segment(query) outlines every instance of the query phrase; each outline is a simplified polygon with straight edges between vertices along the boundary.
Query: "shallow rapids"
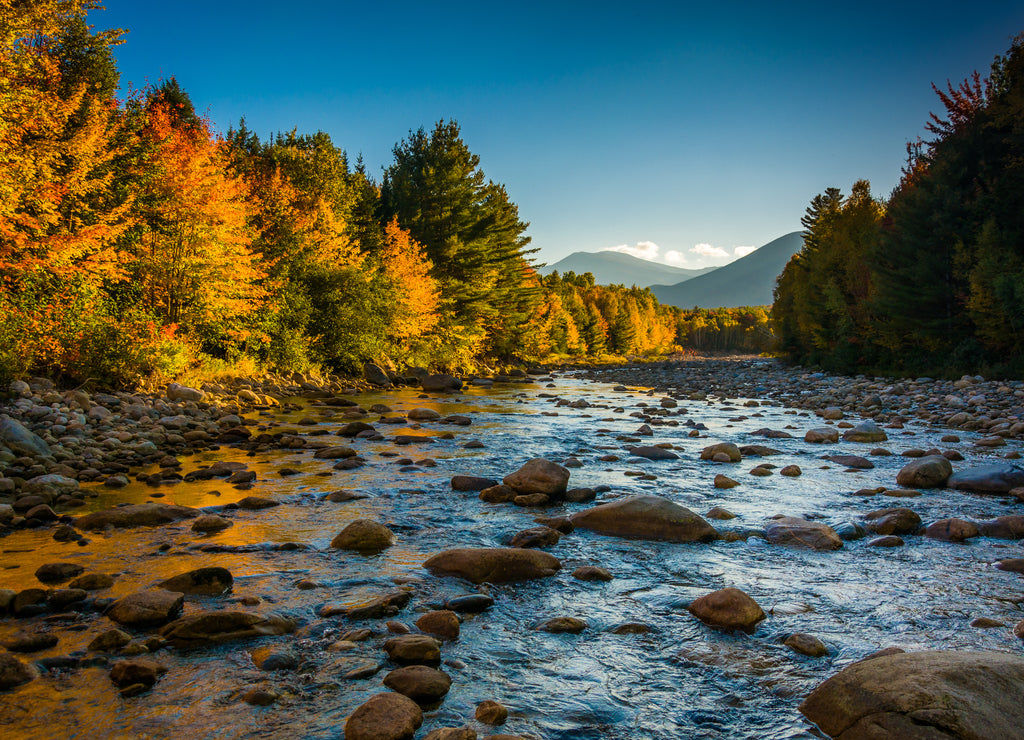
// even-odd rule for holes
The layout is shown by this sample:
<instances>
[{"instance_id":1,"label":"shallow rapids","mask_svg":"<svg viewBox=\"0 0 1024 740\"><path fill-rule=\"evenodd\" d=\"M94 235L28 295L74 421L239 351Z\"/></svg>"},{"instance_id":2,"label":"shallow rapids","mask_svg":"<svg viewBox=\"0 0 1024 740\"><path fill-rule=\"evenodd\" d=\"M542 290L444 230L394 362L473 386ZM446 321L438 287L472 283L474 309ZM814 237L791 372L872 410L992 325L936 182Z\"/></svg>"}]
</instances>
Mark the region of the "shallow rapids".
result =
<instances>
[{"instance_id":1,"label":"shallow rapids","mask_svg":"<svg viewBox=\"0 0 1024 740\"><path fill-rule=\"evenodd\" d=\"M702 515L718 505L738 518L711 523L722 532L760 531L775 514L818 518L836 527L877 509L906 505L927 523L950 517L983 519L1022 511L1017 500L936 489L914 498L856 495L862 489L893 487L907 448L957 448L966 458L955 470L1003 456L1021 443L994 450L972 446L978 435L960 431L961 443L942 444L943 430L909 422L881 444L805 444L803 433L826 422L762 399L680 400L648 438L633 436L660 399L639 388L622 391L566 375L548 383L508 384L423 399L415 389L358 395L359 405L387 404L397 415L418 407L471 417L472 425L381 425L373 413L367 418L387 439L340 439L332 435L351 418L301 398L302 410L256 412L248 416L272 432L283 429L354 447L367 464L340 472L308 450L250 453L230 447L181 458L183 474L218 460L244 462L258 477L250 491L216 480L111 489L92 483L88 511L155 500L211 510L232 519L233 526L214 535L197 535L188 521L161 527L86 534L88 545L54 542L52 527L17 531L0 540L0 589L40 588L34 574L42 563L73 562L95 572L119 574L114 586L96 596L119 597L196 567L223 566L235 576L234 591L223 597L187 597L184 612L225 607L289 616L300 624L297 633L190 651L161 649L152 656L169 669L149 692L123 699L102 665L44 672L39 679L0 696L0 736L24 738L282 738L310 740L342 737L345 717L377 691L390 666L381 648L386 620L352 623L316 614L324 604L356 605L406 582L416 587L412 603L394 618L410 626L420 613L479 589L457 579L433 577L420 566L431 554L453 547L503 546L537 517L567 514L593 504L565 504L539 509L481 502L476 493L452 491L452 475L503 478L533 456L582 463L571 471L570 487L606 487L598 502L636 493L658 493ZM881 648L1022 650L1010 628L1024 617L1022 575L993 568L995 560L1024 556L1019 543L982 537L958 545L909 535L903 548L868 548L868 536L829 553L769 545L760 537L691 545L617 539L577 529L548 550L563 563L554 579L488 587L496 605L480 615L466 615L458 641L443 643L442 666L454 683L439 707L428 710L417 738L438 727L472 725L483 737L493 731L554 740L715 737L789 739L821 737L796 708L813 687L849 664ZM684 607L697 597L728 585L743 589L769 614L753 635L717 633L693 618ZM74 654L113 623L96 613L0 620L0 641L23 631L46 630L60 637L57 646L25 657L26 661ZM397 534L396 544L377 556L330 550L329 542L350 520L376 518ZM728 464L699 461L700 449L719 441L768 445L783 454ZM253 665L252 650L275 644L297 646L299 667L266 673ZM828 657L806 658L781 644L793 632L811 633L827 644ZM828 454L863 454L884 446L893 456L869 456L876 468L852 472L820 458ZM497 730L473 720L475 706L494 698L510 709L509 721ZM351 626L369 626L379 634L344 653L326 650ZM627 447L671 442L680 460L631 459ZM559 615L587 621L581 634L548 634L535 627ZM270 707L252 707L239 698L251 686L266 686L281 695ZM250 495L274 498L283 505L258 512L224 507ZM615 577L608 583L578 581L570 575L580 565L599 565ZM371 662L382 668L367 680L345 680L343 674ZM341 488L368 497L334 504L322 497ZM431 435L432 443L396 446L395 434ZM791 439L767 439L749 434L764 427L791 432ZM648 626L644 634L616 634L612 629L629 622ZM711 483L722 472L742 484L724 491ZM750 468L766 462L778 467L770 477L749 475ZM1005 625L987 629L970 626L980 616ZM779 476L785 465L800 465L800 478ZM558 405L559 399L588 401L587 409ZM689 420L706 428L691 438ZM260 600L254 607L237 603L248 596ZM295 542L299 550L269 548Z\"/></svg>"}]
</instances>

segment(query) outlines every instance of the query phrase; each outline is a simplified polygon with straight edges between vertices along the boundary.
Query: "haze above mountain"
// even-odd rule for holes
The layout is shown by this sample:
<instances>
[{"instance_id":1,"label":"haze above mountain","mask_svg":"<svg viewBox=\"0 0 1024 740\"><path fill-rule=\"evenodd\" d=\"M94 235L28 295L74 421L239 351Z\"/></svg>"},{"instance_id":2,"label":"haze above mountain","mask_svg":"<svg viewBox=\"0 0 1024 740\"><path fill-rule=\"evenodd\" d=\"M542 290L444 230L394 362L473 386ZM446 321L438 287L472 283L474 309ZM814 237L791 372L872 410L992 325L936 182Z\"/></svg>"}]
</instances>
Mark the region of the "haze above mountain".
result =
<instances>
[{"instance_id":1,"label":"haze above mountain","mask_svg":"<svg viewBox=\"0 0 1024 740\"><path fill-rule=\"evenodd\" d=\"M621 284L627 286L645 287L660 283L676 284L710 272L718 268L686 269L638 258L628 254L615 251L603 251L594 253L581 251L573 253L553 264L541 268L542 274L549 274L554 271L564 274L570 271L580 274L589 272L594 275L595 283L602 285Z\"/></svg>"},{"instance_id":2,"label":"haze above mountain","mask_svg":"<svg viewBox=\"0 0 1024 740\"><path fill-rule=\"evenodd\" d=\"M705 308L752 306L771 304L776 280L791 257L803 247L803 232L791 232L768 243L746 256L706 274L673 285L659 284L651 285L651 290L661 303L686 308L700 307Z\"/></svg>"}]
</instances>

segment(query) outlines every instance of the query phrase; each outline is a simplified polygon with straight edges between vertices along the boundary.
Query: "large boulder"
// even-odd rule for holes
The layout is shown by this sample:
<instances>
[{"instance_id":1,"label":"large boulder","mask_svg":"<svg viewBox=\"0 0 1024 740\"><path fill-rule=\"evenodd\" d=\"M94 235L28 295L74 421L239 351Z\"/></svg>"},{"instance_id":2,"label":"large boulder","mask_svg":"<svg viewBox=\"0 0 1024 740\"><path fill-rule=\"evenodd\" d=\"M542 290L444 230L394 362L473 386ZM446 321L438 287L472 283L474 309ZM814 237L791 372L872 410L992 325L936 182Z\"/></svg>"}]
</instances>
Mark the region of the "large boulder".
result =
<instances>
[{"instance_id":1,"label":"large boulder","mask_svg":"<svg viewBox=\"0 0 1024 740\"><path fill-rule=\"evenodd\" d=\"M463 387L462 381L453 376L445 374L426 375L420 379L421 388L425 391L430 392L441 392L458 390Z\"/></svg>"},{"instance_id":2,"label":"large boulder","mask_svg":"<svg viewBox=\"0 0 1024 740\"><path fill-rule=\"evenodd\" d=\"M160 589L131 593L117 601L107 611L107 616L112 620L125 626L142 627L159 626L171 621L181 613L185 596L179 592L174 592Z\"/></svg>"},{"instance_id":3,"label":"large boulder","mask_svg":"<svg viewBox=\"0 0 1024 740\"><path fill-rule=\"evenodd\" d=\"M574 514L568 518L574 526L613 536L639 539L660 540L676 542L708 542L719 538L719 533L705 520L694 512L663 497L651 495L638 495L604 504Z\"/></svg>"},{"instance_id":4,"label":"large boulder","mask_svg":"<svg viewBox=\"0 0 1024 740\"><path fill-rule=\"evenodd\" d=\"M561 568L560 561L552 555L536 549L514 548L463 548L444 551L433 556L423 564L426 569L437 575L450 575L464 578L474 583L498 583L522 581L552 576Z\"/></svg>"},{"instance_id":5,"label":"large boulder","mask_svg":"<svg viewBox=\"0 0 1024 740\"><path fill-rule=\"evenodd\" d=\"M91 513L78 518L73 524L80 530L101 530L107 527L118 528L129 528L141 526L159 526L199 516L201 512L193 508L182 506L154 503L143 503L103 510Z\"/></svg>"},{"instance_id":6,"label":"large boulder","mask_svg":"<svg viewBox=\"0 0 1024 740\"><path fill-rule=\"evenodd\" d=\"M897 484L909 489L933 488L942 487L953 473L951 462L946 457L939 455L930 455L915 459L904 466L897 475Z\"/></svg>"},{"instance_id":7,"label":"large boulder","mask_svg":"<svg viewBox=\"0 0 1024 740\"><path fill-rule=\"evenodd\" d=\"M179 647L194 647L259 636L288 634L295 630L294 622L278 615L262 616L248 613L226 610L195 613L178 619L164 626L160 633L167 641Z\"/></svg>"},{"instance_id":8,"label":"large boulder","mask_svg":"<svg viewBox=\"0 0 1024 740\"><path fill-rule=\"evenodd\" d=\"M809 521L798 517L783 517L770 521L766 528L766 539L773 544L807 548L819 551L829 551L843 548L842 540L832 527L820 522Z\"/></svg>"},{"instance_id":9,"label":"large boulder","mask_svg":"<svg viewBox=\"0 0 1024 740\"><path fill-rule=\"evenodd\" d=\"M51 456L51 451L47 443L40 437L26 428L19 422L13 419L5 417L0 417L0 447L5 447L18 455L37 456Z\"/></svg>"},{"instance_id":10,"label":"large boulder","mask_svg":"<svg viewBox=\"0 0 1024 740\"><path fill-rule=\"evenodd\" d=\"M995 463L961 470L949 477L945 485L954 489L982 493L1006 493L1015 488L1024 486L1024 467L1009 463Z\"/></svg>"},{"instance_id":11,"label":"large boulder","mask_svg":"<svg viewBox=\"0 0 1024 740\"><path fill-rule=\"evenodd\" d=\"M569 470L562 466L543 458L535 458L528 461L517 471L505 477L503 483L523 495L539 493L554 497L564 496L570 475Z\"/></svg>"},{"instance_id":12,"label":"large boulder","mask_svg":"<svg viewBox=\"0 0 1024 740\"><path fill-rule=\"evenodd\" d=\"M345 740L410 740L421 725L423 720L422 710L414 701L399 693L385 692L374 696L361 705L350 715L345 724L344 735Z\"/></svg>"},{"instance_id":13,"label":"large boulder","mask_svg":"<svg viewBox=\"0 0 1024 740\"><path fill-rule=\"evenodd\" d=\"M1024 658L1007 653L964 651L929 651L885 655L855 663L819 685L799 707L800 711L830 737L845 740L896 738L903 740L984 740L1019 737L1024 723Z\"/></svg>"},{"instance_id":14,"label":"large boulder","mask_svg":"<svg viewBox=\"0 0 1024 740\"><path fill-rule=\"evenodd\" d=\"M31 478L25 482L22 489L24 493L48 496L55 498L63 494L71 494L79 491L79 484L76 479L57 474L47 474Z\"/></svg>"},{"instance_id":15,"label":"large boulder","mask_svg":"<svg viewBox=\"0 0 1024 740\"><path fill-rule=\"evenodd\" d=\"M863 421L851 428L846 430L842 436L843 440L860 443L876 443L889 440L887 435L874 421Z\"/></svg>"},{"instance_id":16,"label":"large boulder","mask_svg":"<svg viewBox=\"0 0 1024 740\"><path fill-rule=\"evenodd\" d=\"M978 528L983 536L1004 539L1019 540L1024 538L1024 515L1004 515L991 520L981 521L977 523Z\"/></svg>"},{"instance_id":17,"label":"large boulder","mask_svg":"<svg viewBox=\"0 0 1024 740\"><path fill-rule=\"evenodd\" d=\"M761 607L749 596L739 589L730 587L707 594L697 599L689 605L688 611L709 626L725 630L742 630L750 634L756 629L756 625L766 616Z\"/></svg>"},{"instance_id":18,"label":"large boulder","mask_svg":"<svg viewBox=\"0 0 1024 740\"><path fill-rule=\"evenodd\" d=\"M370 519L356 519L347 525L331 542L331 548L367 553L373 553L380 552L394 544L395 538L392 532L384 525Z\"/></svg>"}]
</instances>

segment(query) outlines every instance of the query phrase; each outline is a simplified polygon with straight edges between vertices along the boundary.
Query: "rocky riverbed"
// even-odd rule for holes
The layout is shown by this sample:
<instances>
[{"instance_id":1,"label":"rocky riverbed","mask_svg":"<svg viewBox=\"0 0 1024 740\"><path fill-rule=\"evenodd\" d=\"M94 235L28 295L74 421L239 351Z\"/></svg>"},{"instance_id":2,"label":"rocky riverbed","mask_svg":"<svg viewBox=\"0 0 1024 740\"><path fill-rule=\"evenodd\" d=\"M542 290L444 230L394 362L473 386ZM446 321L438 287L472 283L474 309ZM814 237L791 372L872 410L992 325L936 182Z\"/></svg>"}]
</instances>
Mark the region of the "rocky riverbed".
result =
<instances>
[{"instance_id":1,"label":"rocky riverbed","mask_svg":"<svg viewBox=\"0 0 1024 740\"><path fill-rule=\"evenodd\" d=\"M188 388L171 385L160 396L58 390L41 378L13 384L0 417L0 726L22 737L163 737L422 738L666 738L706 736L766 738L863 737L867 727L883 727L893 736L1011 737L1022 724L1024 468L1018 466L1024 422L1024 385L966 377L956 382L836 377L752 359L700 361L475 378L389 376L369 367L366 380L293 376Z\"/></svg>"}]
</instances>

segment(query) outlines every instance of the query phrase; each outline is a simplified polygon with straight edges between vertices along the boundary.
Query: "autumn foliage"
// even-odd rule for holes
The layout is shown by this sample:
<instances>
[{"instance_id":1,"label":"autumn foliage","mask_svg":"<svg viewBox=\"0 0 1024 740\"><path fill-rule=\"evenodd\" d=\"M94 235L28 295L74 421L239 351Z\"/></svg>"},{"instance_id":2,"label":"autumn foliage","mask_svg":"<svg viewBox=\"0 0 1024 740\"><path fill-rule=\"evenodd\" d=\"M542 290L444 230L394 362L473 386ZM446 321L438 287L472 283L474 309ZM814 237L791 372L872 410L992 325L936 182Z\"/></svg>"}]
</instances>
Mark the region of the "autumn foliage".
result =
<instances>
[{"instance_id":1,"label":"autumn foliage","mask_svg":"<svg viewBox=\"0 0 1024 740\"><path fill-rule=\"evenodd\" d=\"M591 275L539 276L519 210L502 185L487 178L454 121L441 121L431 130L418 129L394 148L394 161L378 184L322 131L309 135L290 131L261 140L241 123L221 137L173 78L117 98L120 83L111 50L123 31L98 31L87 22L98 6L94 0L0 0L0 321L0 378L43 373L68 381L126 385L179 373L190 366L239 363L280 371L324 370L357 372L367 360L395 368L416 365L466 371L485 361L668 352L687 342L747 345L753 336L728 312L714 319L659 305L650 291L622 286L595 286Z\"/></svg>"}]
</instances>

